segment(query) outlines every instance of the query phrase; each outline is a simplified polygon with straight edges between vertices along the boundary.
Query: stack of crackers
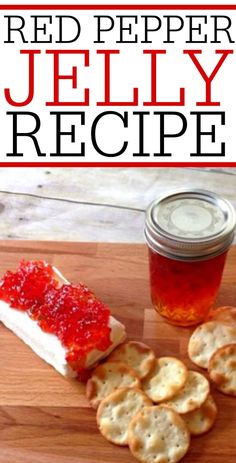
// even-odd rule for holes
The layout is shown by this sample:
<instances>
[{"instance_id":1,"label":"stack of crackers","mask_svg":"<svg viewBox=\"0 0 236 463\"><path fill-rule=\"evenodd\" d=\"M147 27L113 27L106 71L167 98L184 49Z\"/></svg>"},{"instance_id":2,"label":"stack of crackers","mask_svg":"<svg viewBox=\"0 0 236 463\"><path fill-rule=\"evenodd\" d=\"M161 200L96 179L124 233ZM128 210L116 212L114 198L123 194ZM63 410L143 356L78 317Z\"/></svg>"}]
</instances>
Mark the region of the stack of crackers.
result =
<instances>
[{"instance_id":1,"label":"stack of crackers","mask_svg":"<svg viewBox=\"0 0 236 463\"><path fill-rule=\"evenodd\" d=\"M131 453L140 461L144 463L176 463L185 455L189 448L191 435L200 435L210 430L215 421L217 413L217 407L210 391L210 383L204 375L196 371L188 370L182 361L174 357L166 357L156 358L154 353L150 347L140 342L130 341L117 347L104 363L95 368L86 386L86 394L91 406L97 410L97 422L100 432L108 441L121 446L129 446ZM226 394L236 395L236 308L228 307L221 307L211 314L208 321L196 328L190 339L188 349L191 360L197 365L208 370L210 379L214 382L218 389Z\"/></svg>"},{"instance_id":2,"label":"stack of crackers","mask_svg":"<svg viewBox=\"0 0 236 463\"><path fill-rule=\"evenodd\" d=\"M154 353L150 347L139 342L129 341L115 349L106 362L98 366L93 372L87 384L86 393L92 407L97 408L97 423L100 431L107 440L117 445L128 446L133 455L143 463L162 462L174 463L179 461L186 453L189 447L191 434L199 435L209 430L214 423L217 412L216 405L210 393L210 386L208 380L200 373L188 370L182 361L173 357L156 358Z\"/></svg>"}]
</instances>

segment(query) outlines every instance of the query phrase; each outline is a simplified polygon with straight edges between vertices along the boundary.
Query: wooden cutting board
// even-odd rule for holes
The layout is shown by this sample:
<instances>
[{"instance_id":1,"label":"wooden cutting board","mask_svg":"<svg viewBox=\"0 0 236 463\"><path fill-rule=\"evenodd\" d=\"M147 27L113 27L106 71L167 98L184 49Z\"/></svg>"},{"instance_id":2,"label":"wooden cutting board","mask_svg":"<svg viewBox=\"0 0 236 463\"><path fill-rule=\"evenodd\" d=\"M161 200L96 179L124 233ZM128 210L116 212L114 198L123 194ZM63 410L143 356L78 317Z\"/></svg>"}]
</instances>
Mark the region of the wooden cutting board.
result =
<instances>
[{"instance_id":1,"label":"wooden cutting board","mask_svg":"<svg viewBox=\"0 0 236 463\"><path fill-rule=\"evenodd\" d=\"M21 341L0 324L0 463L93 463L97 462L110 463L132 463L136 462L127 448L120 448L109 443L99 434L96 424L95 413L90 407L84 396L84 387L75 380L67 380L40 359ZM75 282L82 280L101 298L110 305L113 314L126 325L129 338L144 341L154 348L157 355L175 355L184 360L189 367L195 368L188 358L186 352L187 343L191 330L173 327L161 320L152 309L149 296L147 255L145 245L46 242L2 241L0 245L0 274L9 269L14 269L21 258L30 259L45 259L59 268L68 280ZM213 430L207 435L192 439L190 451L183 460L184 463L223 463L236 463L236 400L212 390L219 409L218 419ZM236 305L236 246L230 251L218 300L219 305Z\"/></svg>"}]
</instances>

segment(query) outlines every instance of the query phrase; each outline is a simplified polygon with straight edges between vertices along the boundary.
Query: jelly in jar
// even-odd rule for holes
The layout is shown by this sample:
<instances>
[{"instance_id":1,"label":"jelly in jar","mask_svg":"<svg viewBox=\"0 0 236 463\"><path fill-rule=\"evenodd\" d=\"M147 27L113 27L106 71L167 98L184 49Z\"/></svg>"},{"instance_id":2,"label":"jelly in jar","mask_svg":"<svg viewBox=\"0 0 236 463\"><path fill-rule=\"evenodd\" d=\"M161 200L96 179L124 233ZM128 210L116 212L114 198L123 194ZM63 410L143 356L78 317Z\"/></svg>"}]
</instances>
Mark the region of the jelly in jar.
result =
<instances>
[{"instance_id":1,"label":"jelly in jar","mask_svg":"<svg viewBox=\"0 0 236 463\"><path fill-rule=\"evenodd\" d=\"M149 254L150 279L151 297L155 310L171 323L176 325L185 326L195 325L203 321L214 304L219 289L228 249L234 237L235 223L235 212L233 206L227 201L211 192L203 190L180 190L163 195L153 202L147 211L145 233Z\"/></svg>"}]
</instances>

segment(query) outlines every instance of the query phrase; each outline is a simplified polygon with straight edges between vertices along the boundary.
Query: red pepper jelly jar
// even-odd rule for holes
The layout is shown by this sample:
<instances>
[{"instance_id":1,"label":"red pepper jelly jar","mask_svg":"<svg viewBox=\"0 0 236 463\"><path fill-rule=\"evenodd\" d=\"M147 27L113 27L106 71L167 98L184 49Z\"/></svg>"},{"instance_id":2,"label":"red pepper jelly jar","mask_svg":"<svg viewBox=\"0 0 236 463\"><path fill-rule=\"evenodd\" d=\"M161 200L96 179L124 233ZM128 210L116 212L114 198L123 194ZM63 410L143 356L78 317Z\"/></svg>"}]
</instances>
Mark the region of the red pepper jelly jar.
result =
<instances>
[{"instance_id":1,"label":"red pepper jelly jar","mask_svg":"<svg viewBox=\"0 0 236 463\"><path fill-rule=\"evenodd\" d=\"M155 310L169 322L175 325L184 326L194 325L203 321L214 303L220 284L227 253L234 237L236 217L234 208L228 201L211 192L203 190L189 190L185 189L171 192L161 196L149 206L146 216L145 235L149 250L151 297Z\"/></svg>"}]
</instances>

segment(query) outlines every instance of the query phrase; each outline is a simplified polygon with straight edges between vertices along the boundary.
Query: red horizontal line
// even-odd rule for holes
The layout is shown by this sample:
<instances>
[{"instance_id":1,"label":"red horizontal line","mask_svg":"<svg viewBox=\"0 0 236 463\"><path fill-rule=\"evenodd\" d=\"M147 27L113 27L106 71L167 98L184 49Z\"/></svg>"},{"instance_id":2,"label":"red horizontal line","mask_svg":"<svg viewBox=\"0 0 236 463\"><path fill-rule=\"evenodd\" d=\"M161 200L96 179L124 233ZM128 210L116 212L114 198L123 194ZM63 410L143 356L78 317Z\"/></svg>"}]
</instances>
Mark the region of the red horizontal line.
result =
<instances>
[{"instance_id":1,"label":"red horizontal line","mask_svg":"<svg viewBox=\"0 0 236 463\"><path fill-rule=\"evenodd\" d=\"M6 163L0 162L0 167L63 167L112 167L116 168L123 167L182 167L236 167L236 162L168 162L149 162L151 163L143 162L121 162L117 163L107 162L50 162L5 162Z\"/></svg>"},{"instance_id":2,"label":"red horizontal line","mask_svg":"<svg viewBox=\"0 0 236 463\"><path fill-rule=\"evenodd\" d=\"M93 4L85 5L87 4L73 5L61 5L49 4L45 5L39 4L31 4L27 5L23 4L16 5L2 4L0 6L0 10L6 9L7 10L236 10L236 5L223 4L219 5L199 4L185 4L187 5L180 4L170 5L160 4L152 5L148 4L132 5L129 4L125 5L118 4L108 5L101 4L99 5Z\"/></svg>"}]
</instances>

